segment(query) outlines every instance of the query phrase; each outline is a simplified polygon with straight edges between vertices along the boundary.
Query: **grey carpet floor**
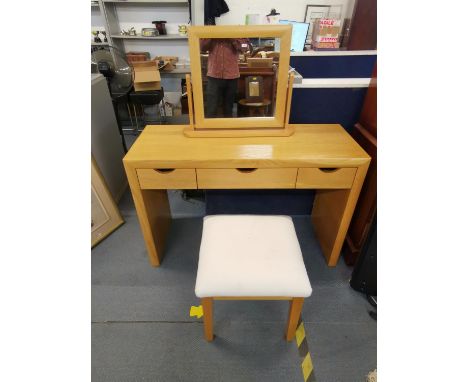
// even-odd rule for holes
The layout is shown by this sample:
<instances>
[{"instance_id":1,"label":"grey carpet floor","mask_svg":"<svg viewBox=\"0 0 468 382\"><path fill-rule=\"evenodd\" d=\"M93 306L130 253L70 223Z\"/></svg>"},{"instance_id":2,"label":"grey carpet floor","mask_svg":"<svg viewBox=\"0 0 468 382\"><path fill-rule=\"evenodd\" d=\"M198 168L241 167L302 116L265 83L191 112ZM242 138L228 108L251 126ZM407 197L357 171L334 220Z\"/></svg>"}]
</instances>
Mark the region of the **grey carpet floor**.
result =
<instances>
[{"instance_id":1,"label":"grey carpet floor","mask_svg":"<svg viewBox=\"0 0 468 382\"><path fill-rule=\"evenodd\" d=\"M174 218L162 266L156 269L150 266L131 197L127 193L119 205L126 223L92 250L92 381L303 381L296 342L285 343L283 333L288 307L288 302L216 301L214 309L216 339L208 344L203 338L202 320L189 316L190 306L200 304L194 293L195 280L202 226L203 203L195 201L184 202L176 192L169 197ZM351 289L348 282L352 271L341 260L336 268L327 267L312 230L309 216L293 217L313 291L311 298L306 299L302 315L317 382L363 382L368 372L376 368L376 323L368 315L369 306L364 296Z\"/></svg>"}]
</instances>

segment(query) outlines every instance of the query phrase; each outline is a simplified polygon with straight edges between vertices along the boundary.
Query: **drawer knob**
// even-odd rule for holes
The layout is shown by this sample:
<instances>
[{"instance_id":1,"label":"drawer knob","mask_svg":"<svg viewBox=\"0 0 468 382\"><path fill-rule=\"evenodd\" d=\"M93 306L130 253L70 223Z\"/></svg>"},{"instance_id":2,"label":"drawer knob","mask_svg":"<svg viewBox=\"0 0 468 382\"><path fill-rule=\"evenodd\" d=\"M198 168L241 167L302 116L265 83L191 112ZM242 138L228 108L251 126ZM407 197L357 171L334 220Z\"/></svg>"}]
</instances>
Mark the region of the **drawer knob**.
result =
<instances>
[{"instance_id":1,"label":"drawer knob","mask_svg":"<svg viewBox=\"0 0 468 382\"><path fill-rule=\"evenodd\" d=\"M242 173L251 173L257 170L257 168L237 168L237 172L238 171Z\"/></svg>"},{"instance_id":2,"label":"drawer knob","mask_svg":"<svg viewBox=\"0 0 468 382\"><path fill-rule=\"evenodd\" d=\"M319 170L325 173L330 173L335 172L339 170L339 168L319 168Z\"/></svg>"},{"instance_id":3,"label":"drawer knob","mask_svg":"<svg viewBox=\"0 0 468 382\"><path fill-rule=\"evenodd\" d=\"M161 169L154 169L154 171L155 171L162 174L170 173L174 171L176 169L167 169L163 168Z\"/></svg>"}]
</instances>

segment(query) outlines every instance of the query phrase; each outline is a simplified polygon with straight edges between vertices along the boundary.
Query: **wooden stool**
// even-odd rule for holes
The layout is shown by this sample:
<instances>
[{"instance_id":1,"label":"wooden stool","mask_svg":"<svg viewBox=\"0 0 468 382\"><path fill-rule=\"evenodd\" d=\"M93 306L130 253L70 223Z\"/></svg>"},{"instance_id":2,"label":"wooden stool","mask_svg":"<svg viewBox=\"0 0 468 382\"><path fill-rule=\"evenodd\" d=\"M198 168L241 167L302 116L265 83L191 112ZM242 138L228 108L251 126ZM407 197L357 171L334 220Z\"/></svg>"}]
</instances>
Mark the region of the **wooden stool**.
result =
<instances>
[{"instance_id":1,"label":"wooden stool","mask_svg":"<svg viewBox=\"0 0 468 382\"><path fill-rule=\"evenodd\" d=\"M267 99L265 99L261 102L249 102L248 103L246 99L240 99L238 102L241 106L248 109L248 113L249 117L256 116L262 116L262 117L266 116L266 112L268 108L271 103L271 101Z\"/></svg>"},{"instance_id":2,"label":"wooden stool","mask_svg":"<svg viewBox=\"0 0 468 382\"><path fill-rule=\"evenodd\" d=\"M289 342L294 338L304 299L312 294L312 290L305 267L300 247L292 220L290 216L228 215L213 215L204 218L203 229L195 291L196 296L202 299L205 337L208 342L213 340L213 300L290 300L289 315L286 330L286 338Z\"/></svg>"}]
</instances>

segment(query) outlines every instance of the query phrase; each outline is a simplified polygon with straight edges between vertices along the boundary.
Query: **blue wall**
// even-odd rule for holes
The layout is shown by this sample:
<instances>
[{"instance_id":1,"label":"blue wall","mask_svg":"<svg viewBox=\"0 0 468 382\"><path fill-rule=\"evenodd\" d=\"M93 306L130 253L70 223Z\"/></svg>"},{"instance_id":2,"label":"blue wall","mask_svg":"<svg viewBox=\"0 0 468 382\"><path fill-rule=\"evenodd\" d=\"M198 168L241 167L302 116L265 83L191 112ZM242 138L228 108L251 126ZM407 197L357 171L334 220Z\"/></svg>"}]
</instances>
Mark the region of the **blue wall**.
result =
<instances>
[{"instance_id":1,"label":"blue wall","mask_svg":"<svg viewBox=\"0 0 468 382\"><path fill-rule=\"evenodd\" d=\"M349 132L358 120L367 89L363 88L294 88L293 93L290 119L290 123L339 123ZM347 56L291 56L290 65L296 69L304 78L371 78L377 55L349 55Z\"/></svg>"},{"instance_id":2,"label":"blue wall","mask_svg":"<svg viewBox=\"0 0 468 382\"><path fill-rule=\"evenodd\" d=\"M290 61L290 66L295 68L297 72L301 74L303 78L371 78L377 55L352 55L350 56L291 56Z\"/></svg>"},{"instance_id":3,"label":"blue wall","mask_svg":"<svg viewBox=\"0 0 468 382\"><path fill-rule=\"evenodd\" d=\"M342 125L347 131L351 131L352 127L358 120L362 107L363 102L368 88L294 88L293 93L291 106L290 123L294 124L319 123L337 123Z\"/></svg>"}]
</instances>

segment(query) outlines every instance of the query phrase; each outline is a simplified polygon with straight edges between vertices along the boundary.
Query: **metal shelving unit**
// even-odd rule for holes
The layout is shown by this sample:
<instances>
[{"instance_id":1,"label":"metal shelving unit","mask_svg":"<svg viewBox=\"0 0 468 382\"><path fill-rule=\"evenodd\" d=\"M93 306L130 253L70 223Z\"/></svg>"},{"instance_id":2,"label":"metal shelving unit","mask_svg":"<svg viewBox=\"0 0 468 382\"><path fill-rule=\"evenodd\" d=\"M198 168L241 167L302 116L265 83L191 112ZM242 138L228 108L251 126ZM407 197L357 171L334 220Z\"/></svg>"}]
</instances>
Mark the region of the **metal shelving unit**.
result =
<instances>
[{"instance_id":1,"label":"metal shelving unit","mask_svg":"<svg viewBox=\"0 0 468 382\"><path fill-rule=\"evenodd\" d=\"M189 0L98 0L100 13L103 19L108 41L107 43L92 43L93 46L111 45L125 53L134 50L145 50L146 45L151 54L163 54L167 46L170 51L165 55L172 55L170 49L176 46L178 50L182 50L181 57L188 57L188 37L176 34L175 24L187 23L189 19ZM152 37L120 35L121 29L128 29L133 23L137 30L147 23L147 27L152 27L151 20L160 20L168 20L168 26L172 27L167 29L170 34ZM175 84L180 84L180 78L184 78L186 74L190 72L190 68L177 68L170 72L161 71L161 76L166 78L169 88ZM120 110L119 112L122 116L122 122L126 130L135 131L134 116L124 117L129 110ZM165 117L164 121L174 118L179 117ZM192 3L192 16L195 8ZM93 12L96 12L95 7L92 6ZM169 15L175 12L175 17ZM151 121L157 123L161 121ZM164 15L168 15L166 19Z\"/></svg>"},{"instance_id":2,"label":"metal shelving unit","mask_svg":"<svg viewBox=\"0 0 468 382\"><path fill-rule=\"evenodd\" d=\"M125 52L126 51L124 42L133 40L146 41L154 40L155 41L183 40L187 40L187 36L182 36L174 34L152 37L144 37L140 35L134 36L126 36L120 34L122 28L120 24L118 11L119 7L125 7L119 9L128 9L132 7L140 7L157 6L159 10L166 6L171 7L176 6L186 8L187 21L189 17L189 4L188 0L98 0L101 12L105 21L105 27L109 42L109 44Z\"/></svg>"},{"instance_id":3,"label":"metal shelving unit","mask_svg":"<svg viewBox=\"0 0 468 382\"><path fill-rule=\"evenodd\" d=\"M126 47L125 43L130 44L134 42L135 44L146 41L146 44L157 44L172 41L177 42L183 46L186 44L188 50L188 37L175 34L171 34L152 37L145 37L140 35L134 36L120 35L122 29L118 10L135 10L147 8L149 6L162 10L166 7L174 8L174 6L181 10L186 9L186 18L189 19L189 4L188 0L98 0L101 14L104 19L108 42L100 44L96 43L91 44L101 46L107 44L115 47L123 52L132 51L131 45ZM161 72L161 76L180 77L184 77L185 74L190 72L190 68L178 68L171 72ZM153 48L159 45L154 45Z\"/></svg>"},{"instance_id":4,"label":"metal shelving unit","mask_svg":"<svg viewBox=\"0 0 468 382\"><path fill-rule=\"evenodd\" d=\"M100 6L98 1L91 1L91 13L96 15L98 10L99 11L100 11ZM98 43L91 41L91 46L104 46L108 45L108 42L104 43ZM102 18L102 13L100 12L99 12L102 19L104 25L105 21L103 16ZM92 15L92 19L93 21L93 17ZM99 30L101 30L100 28Z\"/></svg>"}]
</instances>

